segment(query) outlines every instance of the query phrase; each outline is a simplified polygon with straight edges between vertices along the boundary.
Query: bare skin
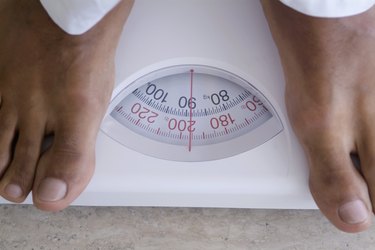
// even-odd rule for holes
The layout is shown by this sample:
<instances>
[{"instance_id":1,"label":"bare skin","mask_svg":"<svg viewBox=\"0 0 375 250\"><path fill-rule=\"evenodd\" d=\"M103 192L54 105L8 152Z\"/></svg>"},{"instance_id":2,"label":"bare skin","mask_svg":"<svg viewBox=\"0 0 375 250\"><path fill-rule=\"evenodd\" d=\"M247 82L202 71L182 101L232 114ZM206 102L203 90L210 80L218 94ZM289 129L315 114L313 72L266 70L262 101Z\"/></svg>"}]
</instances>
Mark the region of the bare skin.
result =
<instances>
[{"instance_id":1,"label":"bare skin","mask_svg":"<svg viewBox=\"0 0 375 250\"><path fill-rule=\"evenodd\" d=\"M12 202L22 202L32 190L34 204L41 209L51 211L61 210L69 205L85 188L93 174L95 162L95 142L100 123L107 107L114 83L114 54L121 31L132 6L133 0L124 0L93 28L82 36L72 36L65 33L50 19L38 0L6 0L0 2L0 94L1 98L0 121L0 195ZM46 135L54 135L53 144L45 151L41 153L41 142Z\"/></svg>"},{"instance_id":2,"label":"bare skin","mask_svg":"<svg viewBox=\"0 0 375 250\"><path fill-rule=\"evenodd\" d=\"M0 98L0 195L13 202L22 202L32 190L34 204L40 209L52 211L61 210L70 204L85 188L93 173L95 162L94 152L96 136L113 88L114 64L114 55L121 30L132 6L132 0L124 0L90 31L81 36L71 36L66 34L52 22L37 0L5 0L0 3ZM361 15L338 19L322 19L309 17L298 13L273 0L262 0L263 6L280 53L286 77L286 102L291 123L308 157L310 168L310 185L312 193L320 209L333 224L343 231L358 232L370 227L375 201L375 112L373 108L375 104L375 8ZM53 144L45 151L41 152L41 144L46 135L54 135ZM349 154L357 154L361 161L361 170L356 171Z\"/></svg>"},{"instance_id":3,"label":"bare skin","mask_svg":"<svg viewBox=\"0 0 375 250\"><path fill-rule=\"evenodd\" d=\"M365 230L370 226L375 205L375 59L375 7L357 16L332 19L310 17L299 13L285 6L278 1L263 0L262 4L281 57L286 80L286 103L289 117L295 132L301 143L308 158L310 169L310 189L317 204L326 217L338 228L347 232L357 232ZM356 154L360 158L361 166L360 170L356 169L351 159L350 154Z\"/></svg>"}]
</instances>

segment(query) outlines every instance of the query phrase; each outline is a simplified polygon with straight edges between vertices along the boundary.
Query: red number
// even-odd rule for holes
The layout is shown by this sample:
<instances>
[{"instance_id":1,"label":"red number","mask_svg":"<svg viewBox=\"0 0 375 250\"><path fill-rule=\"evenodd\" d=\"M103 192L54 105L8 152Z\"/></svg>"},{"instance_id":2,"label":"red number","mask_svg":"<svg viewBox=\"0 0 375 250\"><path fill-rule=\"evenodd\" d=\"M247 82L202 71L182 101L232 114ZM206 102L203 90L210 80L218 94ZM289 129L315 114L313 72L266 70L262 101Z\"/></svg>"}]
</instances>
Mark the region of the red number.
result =
<instances>
[{"instance_id":1,"label":"red number","mask_svg":"<svg viewBox=\"0 0 375 250\"><path fill-rule=\"evenodd\" d=\"M264 105L263 104L258 97L254 96L253 97L253 101L259 105L262 106L260 105Z\"/></svg>"},{"instance_id":2,"label":"red number","mask_svg":"<svg viewBox=\"0 0 375 250\"><path fill-rule=\"evenodd\" d=\"M175 130L176 128L181 132L183 132L187 130L189 132L194 132L195 130L196 129L192 127L195 125L196 121L177 120L175 118L169 119L168 124L168 128L171 130Z\"/></svg>"},{"instance_id":3,"label":"red number","mask_svg":"<svg viewBox=\"0 0 375 250\"><path fill-rule=\"evenodd\" d=\"M225 127L229 125L234 123L235 120L233 119L229 113L226 115L222 115L217 118L215 117L211 118L210 123L210 124L213 129L217 129L221 126Z\"/></svg>"},{"instance_id":4,"label":"red number","mask_svg":"<svg viewBox=\"0 0 375 250\"><path fill-rule=\"evenodd\" d=\"M219 128L219 126L220 124L218 119L214 117L215 118L211 118L210 123L212 128L215 129Z\"/></svg>"},{"instance_id":5,"label":"red number","mask_svg":"<svg viewBox=\"0 0 375 250\"><path fill-rule=\"evenodd\" d=\"M132 113L137 114L140 110L142 106L138 103L136 103L132 106L131 111Z\"/></svg>"},{"instance_id":6,"label":"red number","mask_svg":"<svg viewBox=\"0 0 375 250\"><path fill-rule=\"evenodd\" d=\"M255 111L256 109L257 108L255 103L251 101L247 101L246 103L246 107L251 111Z\"/></svg>"},{"instance_id":7,"label":"red number","mask_svg":"<svg viewBox=\"0 0 375 250\"><path fill-rule=\"evenodd\" d=\"M196 129L192 127L195 125L196 121L192 120L188 122L190 123L188 127L189 128L187 128L189 132L194 132L195 130Z\"/></svg>"},{"instance_id":8,"label":"red number","mask_svg":"<svg viewBox=\"0 0 375 250\"><path fill-rule=\"evenodd\" d=\"M155 122L157 117L158 117L158 113L152 112L151 111L151 115L148 116L147 121L150 123L154 123Z\"/></svg>"},{"instance_id":9,"label":"red number","mask_svg":"<svg viewBox=\"0 0 375 250\"><path fill-rule=\"evenodd\" d=\"M155 122L157 117L158 117L158 113L151 111L147 108L146 107L142 107L141 104L137 103L136 103L132 106L131 111L133 114L137 114L140 119L146 119L149 123L153 123Z\"/></svg>"},{"instance_id":10,"label":"red number","mask_svg":"<svg viewBox=\"0 0 375 250\"><path fill-rule=\"evenodd\" d=\"M151 111L147 108L143 107L143 111L139 112L138 114L139 118L143 119L147 117L147 115L145 115Z\"/></svg>"},{"instance_id":11,"label":"red number","mask_svg":"<svg viewBox=\"0 0 375 250\"><path fill-rule=\"evenodd\" d=\"M185 131L186 127L187 129L187 124L185 120L180 120L178 123L178 130L182 132Z\"/></svg>"}]
</instances>

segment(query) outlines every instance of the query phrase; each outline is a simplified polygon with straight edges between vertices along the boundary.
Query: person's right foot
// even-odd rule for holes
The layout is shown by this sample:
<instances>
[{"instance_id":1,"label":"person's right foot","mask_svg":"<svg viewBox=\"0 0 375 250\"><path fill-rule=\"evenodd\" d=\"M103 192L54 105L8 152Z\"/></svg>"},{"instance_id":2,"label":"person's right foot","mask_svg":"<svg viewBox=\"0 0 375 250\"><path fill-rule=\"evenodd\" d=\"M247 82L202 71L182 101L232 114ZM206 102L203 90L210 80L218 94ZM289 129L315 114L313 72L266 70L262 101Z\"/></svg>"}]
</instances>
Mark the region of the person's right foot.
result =
<instances>
[{"instance_id":1,"label":"person's right foot","mask_svg":"<svg viewBox=\"0 0 375 250\"><path fill-rule=\"evenodd\" d=\"M122 28L132 6L132 0L124 0L91 30L80 36L70 36L57 27L48 16L38 0L6 0L0 2L0 95L1 99L0 114L0 194L9 201L22 202L32 189L34 205L43 210L60 210L66 207L81 193L88 183L93 173L95 157L94 152L97 132L111 95L114 81L114 55ZM45 135L54 135L51 147L41 153L41 145Z\"/></svg>"},{"instance_id":2,"label":"person's right foot","mask_svg":"<svg viewBox=\"0 0 375 250\"><path fill-rule=\"evenodd\" d=\"M286 80L286 103L289 117L293 127L306 153L310 167L310 189L317 204L326 217L338 228L347 232L357 232L367 229L371 224L373 207L375 207L375 47L375 8L356 16L343 18L327 19L310 17L299 13L285 6L278 1L263 0L262 4L281 57ZM361 168L358 172L351 159L352 154L359 155Z\"/></svg>"}]
</instances>

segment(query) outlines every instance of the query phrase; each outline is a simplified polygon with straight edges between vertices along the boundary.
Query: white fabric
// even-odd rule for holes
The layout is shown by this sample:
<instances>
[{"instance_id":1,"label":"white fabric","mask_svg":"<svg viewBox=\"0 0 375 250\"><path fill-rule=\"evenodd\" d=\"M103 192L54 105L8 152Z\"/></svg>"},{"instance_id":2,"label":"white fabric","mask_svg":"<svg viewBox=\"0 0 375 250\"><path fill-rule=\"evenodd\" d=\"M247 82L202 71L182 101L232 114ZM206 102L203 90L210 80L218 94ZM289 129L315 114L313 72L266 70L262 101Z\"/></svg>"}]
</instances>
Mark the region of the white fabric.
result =
<instances>
[{"instance_id":1,"label":"white fabric","mask_svg":"<svg viewBox=\"0 0 375 250\"><path fill-rule=\"evenodd\" d=\"M91 28L105 16L120 0L40 0L45 9L56 24L69 34L77 35L82 34ZM361 13L369 9L375 4L375 0L279 0L284 4L304 14L317 17L341 17L353 15Z\"/></svg>"},{"instance_id":2,"label":"white fabric","mask_svg":"<svg viewBox=\"0 0 375 250\"><path fill-rule=\"evenodd\" d=\"M375 4L375 0L280 0L281 2L297 11L307 15L318 17L325 17L329 18L349 16L359 14L371 8Z\"/></svg>"},{"instance_id":3,"label":"white fabric","mask_svg":"<svg viewBox=\"0 0 375 250\"><path fill-rule=\"evenodd\" d=\"M40 0L43 6L46 10L55 23L61 28L68 33L73 35L77 35L82 34L87 31L91 28L105 16L120 0Z\"/></svg>"}]
</instances>

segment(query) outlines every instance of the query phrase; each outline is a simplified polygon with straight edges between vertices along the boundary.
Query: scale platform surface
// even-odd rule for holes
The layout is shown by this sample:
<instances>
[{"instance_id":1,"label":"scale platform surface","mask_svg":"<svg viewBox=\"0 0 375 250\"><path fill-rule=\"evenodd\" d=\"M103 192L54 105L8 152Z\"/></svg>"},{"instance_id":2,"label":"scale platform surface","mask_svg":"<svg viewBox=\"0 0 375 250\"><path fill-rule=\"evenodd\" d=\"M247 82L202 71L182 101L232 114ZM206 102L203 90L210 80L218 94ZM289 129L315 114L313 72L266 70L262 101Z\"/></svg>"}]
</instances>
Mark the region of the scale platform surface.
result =
<instances>
[{"instance_id":1,"label":"scale platform surface","mask_svg":"<svg viewBox=\"0 0 375 250\"><path fill-rule=\"evenodd\" d=\"M195 0L183 1L161 0L154 1L137 0L122 34L116 57L116 87L97 140L97 162L95 174L89 185L72 205L113 206L155 206L310 209L317 208L308 189L308 172L306 160L288 121L284 103L284 80L278 54L261 8L259 1ZM31 203L31 196L24 202Z\"/></svg>"}]
</instances>

